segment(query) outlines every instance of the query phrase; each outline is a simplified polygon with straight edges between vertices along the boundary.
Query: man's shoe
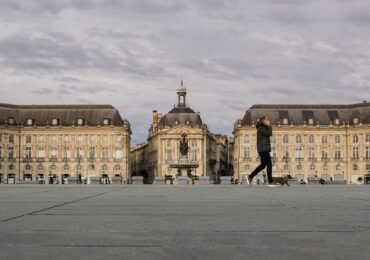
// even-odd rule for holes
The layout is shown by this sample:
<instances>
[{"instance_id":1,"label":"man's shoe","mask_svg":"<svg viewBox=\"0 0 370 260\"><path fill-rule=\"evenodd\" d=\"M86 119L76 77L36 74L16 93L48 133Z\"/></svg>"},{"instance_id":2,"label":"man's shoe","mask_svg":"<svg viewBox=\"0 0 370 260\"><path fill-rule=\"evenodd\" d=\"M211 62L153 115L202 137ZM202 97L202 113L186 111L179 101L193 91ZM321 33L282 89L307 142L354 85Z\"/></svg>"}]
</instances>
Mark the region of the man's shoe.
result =
<instances>
[{"instance_id":1,"label":"man's shoe","mask_svg":"<svg viewBox=\"0 0 370 260\"><path fill-rule=\"evenodd\" d=\"M251 186L252 184L252 178L251 180L250 176L247 176L246 180L247 184Z\"/></svg>"}]
</instances>

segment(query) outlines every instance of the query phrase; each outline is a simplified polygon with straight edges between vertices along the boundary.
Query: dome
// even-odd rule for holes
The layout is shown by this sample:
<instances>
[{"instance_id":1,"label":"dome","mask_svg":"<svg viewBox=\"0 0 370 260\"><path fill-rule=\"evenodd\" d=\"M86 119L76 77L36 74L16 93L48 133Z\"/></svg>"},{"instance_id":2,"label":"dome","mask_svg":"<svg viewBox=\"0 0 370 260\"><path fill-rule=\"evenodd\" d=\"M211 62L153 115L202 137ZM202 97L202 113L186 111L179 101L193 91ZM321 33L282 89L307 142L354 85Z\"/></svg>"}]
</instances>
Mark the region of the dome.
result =
<instances>
[{"instance_id":1,"label":"dome","mask_svg":"<svg viewBox=\"0 0 370 260\"><path fill-rule=\"evenodd\" d=\"M203 123L202 122L200 115L194 112L191 108L185 107L175 107L167 114L162 117L159 123L159 128L163 128L167 126L172 127L174 127L178 125L187 125L193 127L201 127Z\"/></svg>"}]
</instances>

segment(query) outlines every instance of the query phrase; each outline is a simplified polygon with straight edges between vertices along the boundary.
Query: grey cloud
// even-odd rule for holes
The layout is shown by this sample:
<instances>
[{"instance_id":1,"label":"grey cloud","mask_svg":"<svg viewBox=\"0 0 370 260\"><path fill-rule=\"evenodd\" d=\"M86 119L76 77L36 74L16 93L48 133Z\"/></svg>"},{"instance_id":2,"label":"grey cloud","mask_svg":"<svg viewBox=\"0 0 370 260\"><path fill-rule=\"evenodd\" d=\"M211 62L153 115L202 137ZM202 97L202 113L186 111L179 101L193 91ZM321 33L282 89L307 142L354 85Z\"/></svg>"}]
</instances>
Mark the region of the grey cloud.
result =
<instances>
[{"instance_id":1,"label":"grey cloud","mask_svg":"<svg viewBox=\"0 0 370 260\"><path fill-rule=\"evenodd\" d=\"M367 29L369 8L366 1L325 0L321 1L287 0L252 0L248 1L206 0L172 1L164 0L146 1L126 0L68 0L64 1L48 0L31 1L3 0L0 18L0 70L2 99L10 103L110 103L119 108L123 116L131 121L134 133L133 144L143 142L146 138L153 108L167 114L176 101L176 89L182 77L189 91L188 101L193 109L201 112L203 121L215 132L230 134L235 120L242 117L248 107L256 103L351 103L370 98L366 90L370 85L368 73L370 66L369 35Z\"/></svg>"}]
</instances>

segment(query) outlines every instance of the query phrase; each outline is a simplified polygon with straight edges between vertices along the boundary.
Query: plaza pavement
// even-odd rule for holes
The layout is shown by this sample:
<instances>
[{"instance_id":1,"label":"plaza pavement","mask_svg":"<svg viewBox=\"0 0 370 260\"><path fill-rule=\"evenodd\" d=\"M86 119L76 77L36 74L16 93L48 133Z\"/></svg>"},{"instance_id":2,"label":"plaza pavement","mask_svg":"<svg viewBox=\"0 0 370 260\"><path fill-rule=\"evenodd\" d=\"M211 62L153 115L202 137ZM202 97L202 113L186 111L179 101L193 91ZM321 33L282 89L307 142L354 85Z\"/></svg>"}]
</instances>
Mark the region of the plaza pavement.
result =
<instances>
[{"instance_id":1,"label":"plaza pavement","mask_svg":"<svg viewBox=\"0 0 370 260\"><path fill-rule=\"evenodd\" d=\"M312 185L270 188L263 186L250 187L239 185L180 186L132 185L80 185L76 186L60 185L0 185L0 259L175 259L370 259L370 186L335 185L319 186Z\"/></svg>"}]
</instances>

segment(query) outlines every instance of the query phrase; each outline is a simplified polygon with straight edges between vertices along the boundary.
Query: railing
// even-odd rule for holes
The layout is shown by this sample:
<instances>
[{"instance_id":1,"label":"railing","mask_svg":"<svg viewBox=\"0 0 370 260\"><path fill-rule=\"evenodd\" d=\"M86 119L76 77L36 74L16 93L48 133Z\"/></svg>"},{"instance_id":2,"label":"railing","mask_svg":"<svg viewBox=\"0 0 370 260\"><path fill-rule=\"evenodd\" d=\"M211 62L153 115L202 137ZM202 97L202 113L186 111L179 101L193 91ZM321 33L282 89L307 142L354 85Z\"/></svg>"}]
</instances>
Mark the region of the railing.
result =
<instances>
[{"instance_id":1,"label":"railing","mask_svg":"<svg viewBox=\"0 0 370 260\"><path fill-rule=\"evenodd\" d=\"M109 158L101 158L101 162L109 162Z\"/></svg>"},{"instance_id":2,"label":"railing","mask_svg":"<svg viewBox=\"0 0 370 260\"><path fill-rule=\"evenodd\" d=\"M58 158L52 157L53 158L49 158L50 163L51 162L55 162L58 161Z\"/></svg>"},{"instance_id":3,"label":"railing","mask_svg":"<svg viewBox=\"0 0 370 260\"><path fill-rule=\"evenodd\" d=\"M114 162L121 162L124 161L120 158L114 158Z\"/></svg>"},{"instance_id":4,"label":"railing","mask_svg":"<svg viewBox=\"0 0 370 260\"><path fill-rule=\"evenodd\" d=\"M23 162L32 162L32 158L23 158Z\"/></svg>"},{"instance_id":5,"label":"railing","mask_svg":"<svg viewBox=\"0 0 370 260\"><path fill-rule=\"evenodd\" d=\"M44 162L45 160L45 158L37 158L36 161L39 162Z\"/></svg>"},{"instance_id":6,"label":"railing","mask_svg":"<svg viewBox=\"0 0 370 260\"><path fill-rule=\"evenodd\" d=\"M313 157L311 157L307 159L309 160L307 161L314 161L312 162L317 161L317 158Z\"/></svg>"},{"instance_id":7,"label":"railing","mask_svg":"<svg viewBox=\"0 0 370 260\"><path fill-rule=\"evenodd\" d=\"M252 158L243 158L243 161L252 161Z\"/></svg>"}]
</instances>

